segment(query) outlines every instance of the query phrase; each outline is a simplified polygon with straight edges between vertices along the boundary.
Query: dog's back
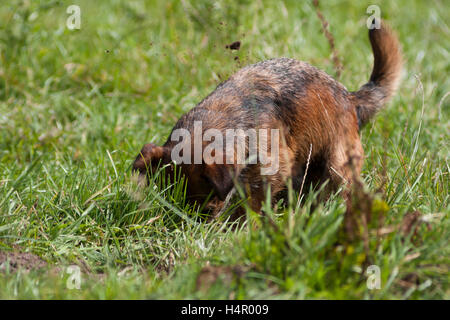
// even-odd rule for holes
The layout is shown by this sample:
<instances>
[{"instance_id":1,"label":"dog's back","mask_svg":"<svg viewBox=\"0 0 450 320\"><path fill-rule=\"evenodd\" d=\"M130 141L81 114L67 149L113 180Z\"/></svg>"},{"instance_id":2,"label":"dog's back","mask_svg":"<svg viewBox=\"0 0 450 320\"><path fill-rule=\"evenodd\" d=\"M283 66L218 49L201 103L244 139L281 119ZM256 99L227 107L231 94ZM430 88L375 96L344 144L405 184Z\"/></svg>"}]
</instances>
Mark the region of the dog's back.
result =
<instances>
[{"instance_id":1,"label":"dog's back","mask_svg":"<svg viewBox=\"0 0 450 320\"><path fill-rule=\"evenodd\" d=\"M181 118L176 128L193 126L193 121L203 121L204 125L203 129L215 128L220 130L240 128L244 129L266 127L268 117L273 117L278 120L287 142L294 137L298 140L301 136L304 144L294 151L302 154L311 143L317 146L329 144L336 136L338 128L342 123L348 129L352 127L360 129L383 106L396 90L401 70L401 55L397 39L385 24L381 22L381 28L369 30L369 36L374 54L374 67L369 81L359 91L351 93L341 84L324 72L304 62L287 58L271 59L248 66L240 70L220 85L193 109ZM316 152L323 152L322 148L316 148Z\"/></svg>"}]
</instances>

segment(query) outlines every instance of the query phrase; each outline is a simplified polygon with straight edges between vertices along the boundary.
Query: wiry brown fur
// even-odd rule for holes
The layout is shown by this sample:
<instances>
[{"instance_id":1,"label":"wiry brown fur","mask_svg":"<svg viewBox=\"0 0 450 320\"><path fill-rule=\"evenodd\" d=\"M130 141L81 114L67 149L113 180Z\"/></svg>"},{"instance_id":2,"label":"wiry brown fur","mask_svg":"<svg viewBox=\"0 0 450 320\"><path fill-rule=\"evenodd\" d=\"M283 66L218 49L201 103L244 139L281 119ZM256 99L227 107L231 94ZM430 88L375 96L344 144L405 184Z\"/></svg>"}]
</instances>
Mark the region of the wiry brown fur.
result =
<instances>
[{"instance_id":1,"label":"wiry brown fur","mask_svg":"<svg viewBox=\"0 0 450 320\"><path fill-rule=\"evenodd\" d=\"M250 205L256 211L261 210L261 203L265 197L265 191L269 185L273 197L285 190L287 178L292 178L294 187L298 188L305 177L305 168L311 147L310 166L306 177L308 182L315 183L329 181L329 190L333 190L344 183L348 185L352 184L352 168L359 174L363 163L364 154L359 135L359 130L386 102L396 90L401 68L401 55L397 39L383 22L380 29L369 30L369 36L374 54L374 67L369 82L356 92L348 92L344 86L322 71L304 62L286 58L272 59L243 68L218 87L194 108L180 118L173 129L184 128L193 133L194 121L202 121L203 131L212 128L220 130L225 135L225 129L280 129L280 146L279 171L273 175L261 176L260 171L260 164L241 165L235 164L184 164L180 166L188 181L188 200L202 202L212 190L217 198L223 201L234 185L233 180L240 184L250 198ZM176 143L169 138L162 147L151 144L146 144L135 160L133 168L144 175L159 162L170 163L170 152ZM350 158L353 164L351 169L348 165ZM344 195L348 198L348 190ZM167 174L171 174L170 167ZM204 143L203 148L209 143Z\"/></svg>"}]
</instances>

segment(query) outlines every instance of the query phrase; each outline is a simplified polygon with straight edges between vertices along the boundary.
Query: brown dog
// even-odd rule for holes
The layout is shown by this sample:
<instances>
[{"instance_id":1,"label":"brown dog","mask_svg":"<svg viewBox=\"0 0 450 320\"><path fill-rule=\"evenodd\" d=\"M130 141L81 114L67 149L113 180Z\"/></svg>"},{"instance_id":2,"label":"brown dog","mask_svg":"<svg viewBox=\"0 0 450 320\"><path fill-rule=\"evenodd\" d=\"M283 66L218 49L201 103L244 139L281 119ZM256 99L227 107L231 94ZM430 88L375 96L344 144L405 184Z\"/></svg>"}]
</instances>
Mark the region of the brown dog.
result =
<instances>
[{"instance_id":1,"label":"brown dog","mask_svg":"<svg viewBox=\"0 0 450 320\"><path fill-rule=\"evenodd\" d=\"M304 181L317 184L328 181L328 190L335 190L342 184L350 186L353 178L352 169L359 175L363 162L364 155L358 132L387 101L396 90L401 71L402 59L397 39L385 24L381 22L381 28L369 30L369 36L374 56L374 66L369 82L355 92L350 92L327 74L306 63L286 58L272 59L245 67L221 84L207 97L178 121L164 146L145 144L132 167L144 178L159 165L171 163L174 157L174 149L180 150L180 128L193 135L204 134L210 129L214 130L214 142L221 140L218 134L223 134L223 143L230 142L236 154L230 154L224 146L207 151L211 135L195 147L192 138L184 141L183 150L177 154L185 160L180 164L181 170L188 180L187 190L188 200L202 203L212 191L215 197L223 201L235 184L239 184L250 199L249 204L254 211L259 212L268 187L273 198L286 188L288 182L291 178L296 189ZM257 163L250 161L252 131L266 130L266 137L271 137L276 130L279 134L256 148L266 152L266 158L257 153ZM243 148L247 162L239 163L236 149ZM242 129L235 137L227 137L226 132L231 129ZM261 170L276 163L275 169L264 174ZM167 176L173 176L173 168L170 164L166 170ZM348 201L350 187L344 194ZM235 143L236 136L244 139ZM265 137L257 135L258 142ZM309 164L305 179L306 164ZM196 124L201 124L200 128L195 128ZM263 163L263 159L272 159ZM348 165L351 159L352 167Z\"/></svg>"}]
</instances>

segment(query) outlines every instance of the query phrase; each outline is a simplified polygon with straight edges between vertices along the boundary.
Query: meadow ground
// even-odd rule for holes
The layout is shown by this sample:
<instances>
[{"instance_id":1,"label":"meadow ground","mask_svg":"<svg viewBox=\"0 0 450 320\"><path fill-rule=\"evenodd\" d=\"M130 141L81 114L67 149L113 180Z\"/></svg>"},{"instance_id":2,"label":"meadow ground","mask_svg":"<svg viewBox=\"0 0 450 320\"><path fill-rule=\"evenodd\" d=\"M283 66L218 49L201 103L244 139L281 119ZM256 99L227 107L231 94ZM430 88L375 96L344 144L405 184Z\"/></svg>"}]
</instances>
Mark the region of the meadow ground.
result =
<instances>
[{"instance_id":1,"label":"meadow ground","mask_svg":"<svg viewBox=\"0 0 450 320\"><path fill-rule=\"evenodd\" d=\"M301 207L291 203L277 210L265 209L278 228L249 212L249 224L232 231L224 221L204 222L196 209L184 204L182 180L174 188L139 190L130 182L130 165L144 142L163 143L176 120L240 67L265 59L283 56L304 60L336 76L329 43L311 1L182 1L12 1L0 3L0 265L0 299L32 298L47 299L139 299L143 298L176 299L192 298L211 299L449 299L450 232L449 227L449 110L450 12L444 1L321 1L320 8L334 38L337 55L343 66L339 80L352 91L368 81L373 57L367 37L367 6L377 4L382 15L397 32L404 51L405 71L398 95L361 133L366 155L362 178L365 187L359 189L354 211L362 217L372 216L352 241L343 231L344 205L338 195L312 210L313 194L302 200ZM73 3L81 7L81 29L68 30L66 8ZM224 46L240 39L241 50L231 51ZM381 286L376 288L378 274Z\"/></svg>"}]
</instances>

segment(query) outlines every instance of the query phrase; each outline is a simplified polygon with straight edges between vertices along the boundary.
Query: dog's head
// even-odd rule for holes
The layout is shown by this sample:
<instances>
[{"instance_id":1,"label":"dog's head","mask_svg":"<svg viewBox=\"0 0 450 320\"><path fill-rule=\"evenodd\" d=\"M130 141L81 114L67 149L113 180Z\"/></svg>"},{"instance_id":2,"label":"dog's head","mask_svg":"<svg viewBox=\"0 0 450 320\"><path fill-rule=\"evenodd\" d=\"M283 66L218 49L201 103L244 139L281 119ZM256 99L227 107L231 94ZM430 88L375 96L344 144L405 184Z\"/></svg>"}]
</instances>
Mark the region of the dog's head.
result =
<instances>
[{"instance_id":1,"label":"dog's head","mask_svg":"<svg viewBox=\"0 0 450 320\"><path fill-rule=\"evenodd\" d=\"M187 180L187 201L201 204L207 199L211 192L219 199L223 201L233 186L233 181L232 177L233 171L233 165L210 163L202 160L201 164L195 164L193 160L189 164L183 163L176 166L181 168L181 173ZM164 173L172 183L173 181L175 168L171 155L172 148L168 146L158 146L152 143L149 143L144 145L133 164L133 172L139 172L139 180L146 180L148 185L151 175L155 173L158 168L164 167Z\"/></svg>"}]
</instances>

